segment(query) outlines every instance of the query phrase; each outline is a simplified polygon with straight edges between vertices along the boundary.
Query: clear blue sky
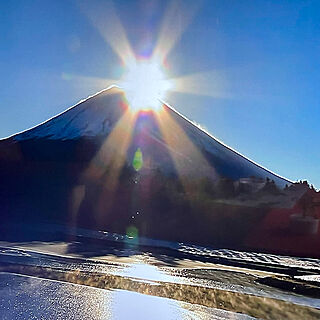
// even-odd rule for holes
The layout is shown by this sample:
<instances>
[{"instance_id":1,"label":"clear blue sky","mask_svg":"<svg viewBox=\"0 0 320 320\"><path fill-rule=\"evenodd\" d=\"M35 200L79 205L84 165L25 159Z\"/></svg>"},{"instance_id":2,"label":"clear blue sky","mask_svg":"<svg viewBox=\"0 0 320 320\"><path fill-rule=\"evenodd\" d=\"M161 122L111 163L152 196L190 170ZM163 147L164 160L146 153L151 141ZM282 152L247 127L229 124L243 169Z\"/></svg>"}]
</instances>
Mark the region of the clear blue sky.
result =
<instances>
[{"instance_id":1,"label":"clear blue sky","mask_svg":"<svg viewBox=\"0 0 320 320\"><path fill-rule=\"evenodd\" d=\"M168 96L167 101L185 115L204 126L209 132L238 151L273 171L290 179L306 179L320 189L320 104L320 1L230 1L226 0L216 1L207 0L200 3L192 20L168 56L167 61L172 76L208 71L212 72L202 84L207 92L219 82L222 94L217 97L175 93ZM117 78L121 75L120 60L85 13L83 8L95 9L103 7L108 18L109 3L89 1L79 6L79 1L7 0L0 3L0 137L4 137L37 124L102 88L89 79L67 75L79 75L87 77ZM150 1L134 1L116 0L115 8L136 54L150 52L157 40L162 20L169 2L160 0ZM182 10L188 11L194 1L182 1ZM178 14L171 29L178 28L183 16Z\"/></svg>"}]
</instances>

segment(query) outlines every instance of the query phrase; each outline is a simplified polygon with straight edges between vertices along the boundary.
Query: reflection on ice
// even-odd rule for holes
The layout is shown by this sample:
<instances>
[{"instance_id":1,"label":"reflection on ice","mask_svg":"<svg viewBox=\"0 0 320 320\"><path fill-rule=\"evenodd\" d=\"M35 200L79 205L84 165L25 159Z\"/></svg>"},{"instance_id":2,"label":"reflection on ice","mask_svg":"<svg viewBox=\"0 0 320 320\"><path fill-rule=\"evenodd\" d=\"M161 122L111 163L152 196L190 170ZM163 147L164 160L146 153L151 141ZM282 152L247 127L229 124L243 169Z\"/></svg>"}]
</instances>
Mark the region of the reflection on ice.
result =
<instances>
[{"instance_id":1,"label":"reflection on ice","mask_svg":"<svg viewBox=\"0 0 320 320\"><path fill-rule=\"evenodd\" d=\"M256 319L252 317L228 311L205 307L181 302L165 298L161 298L152 296L147 296L137 293L117 290L112 293L112 299L108 301L110 310L109 319L128 319L129 316L132 319L179 319L183 320L192 319L199 319L203 320L212 319L231 319L235 320L246 319Z\"/></svg>"},{"instance_id":2,"label":"reflection on ice","mask_svg":"<svg viewBox=\"0 0 320 320\"><path fill-rule=\"evenodd\" d=\"M145 280L154 281L173 282L178 283L179 278L176 277L169 274L164 271L164 269L161 269L156 266L140 262L136 263L127 265L124 269L116 271L115 275Z\"/></svg>"},{"instance_id":3,"label":"reflection on ice","mask_svg":"<svg viewBox=\"0 0 320 320\"><path fill-rule=\"evenodd\" d=\"M55 319L59 320L66 319L94 319L98 320L103 319L182 319L180 320L189 319L256 319L251 317L228 311L205 307L177 301L170 299L150 296L123 290L105 290L79 285L30 277L4 273L0 273L0 307L2 319Z\"/></svg>"}]
</instances>

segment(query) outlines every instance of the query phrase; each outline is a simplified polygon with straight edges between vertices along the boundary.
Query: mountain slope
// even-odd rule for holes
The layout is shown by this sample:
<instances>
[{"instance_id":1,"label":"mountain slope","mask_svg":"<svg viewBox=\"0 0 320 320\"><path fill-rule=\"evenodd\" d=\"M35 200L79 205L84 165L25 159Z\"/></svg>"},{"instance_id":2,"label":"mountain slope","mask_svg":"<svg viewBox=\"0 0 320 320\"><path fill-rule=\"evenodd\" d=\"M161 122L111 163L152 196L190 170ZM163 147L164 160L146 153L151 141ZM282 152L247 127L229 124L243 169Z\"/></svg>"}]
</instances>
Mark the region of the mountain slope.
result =
<instances>
[{"instance_id":1,"label":"mountain slope","mask_svg":"<svg viewBox=\"0 0 320 320\"><path fill-rule=\"evenodd\" d=\"M113 87L88 98L62 113L35 127L0 141L0 208L3 221L52 221L68 225L149 237L167 240L192 242L204 245L225 246L239 248L257 245L260 235L250 238L257 226L263 226L275 209L280 208L285 212L285 219L273 221L271 237L280 232L290 233L290 229L283 231L283 220L287 229L291 210L306 190L306 186L293 184L249 160L221 143L193 124L165 103L159 112L146 111L132 112L128 106L123 92L119 88ZM285 251L285 248L276 248L275 251Z\"/></svg>"},{"instance_id":2,"label":"mountain slope","mask_svg":"<svg viewBox=\"0 0 320 320\"><path fill-rule=\"evenodd\" d=\"M66 141L73 140L90 139L100 143L102 139L106 139L126 110L124 94L118 88L114 87L103 91L79 103L73 107L41 124L35 127L15 135L7 139L7 142L23 144L25 142L49 140L52 141ZM276 175L256 164L222 144L193 124L170 107L166 105L165 108L171 119L170 123L163 124L165 130L172 130L169 135L179 135L180 132L174 132L177 127L184 133L199 152L203 153L210 165L215 168L218 174L234 180L253 176L265 179L268 178L275 181L277 185L283 187L290 182ZM158 127L157 122L152 114L145 114L136 118L138 123L143 123L143 134L148 136L157 147L169 148L171 152L179 152L168 145ZM141 134L141 131L135 130L131 128L135 135ZM178 125L169 127L172 120ZM148 128L144 127L146 122L150 122ZM187 155L191 162L192 160L192 155ZM185 154L189 150L183 150ZM136 123L131 123L127 125L133 125Z\"/></svg>"}]
</instances>

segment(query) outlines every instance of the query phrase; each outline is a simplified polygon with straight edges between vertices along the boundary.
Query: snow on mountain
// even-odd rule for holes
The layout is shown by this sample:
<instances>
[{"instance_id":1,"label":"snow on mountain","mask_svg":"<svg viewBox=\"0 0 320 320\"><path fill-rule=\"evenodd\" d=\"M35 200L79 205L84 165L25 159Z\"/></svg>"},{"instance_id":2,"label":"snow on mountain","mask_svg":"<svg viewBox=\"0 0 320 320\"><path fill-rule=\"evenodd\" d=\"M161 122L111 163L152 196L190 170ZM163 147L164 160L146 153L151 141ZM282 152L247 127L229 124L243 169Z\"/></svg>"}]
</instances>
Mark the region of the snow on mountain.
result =
<instances>
[{"instance_id":1,"label":"snow on mountain","mask_svg":"<svg viewBox=\"0 0 320 320\"><path fill-rule=\"evenodd\" d=\"M124 94L118 87L112 87L96 94L82 101L65 111L35 127L17 134L9 138L16 142L22 142L42 139L61 141L67 141L85 138L92 139L96 137L107 137L111 132L113 127L121 117L125 109ZM168 105L165 105L172 119L176 122L196 148L198 150L203 153L210 164L217 172L221 176L230 178L234 180L251 177L257 177L263 179L268 178L275 181L277 185L284 187L289 181L269 171L241 155L227 146L221 143L180 114ZM152 117L147 118L142 121L150 123L147 127L144 123L143 134L151 140L151 144L154 149L165 148L171 152L187 159L192 162L193 155L190 149L188 154L184 153L180 150L173 149L165 140ZM171 129L168 135L178 135L179 133ZM137 135L137 130L140 128L135 128L133 135ZM132 141L134 144L135 137Z\"/></svg>"},{"instance_id":2,"label":"snow on mountain","mask_svg":"<svg viewBox=\"0 0 320 320\"><path fill-rule=\"evenodd\" d=\"M41 124L13 136L13 140L18 141L33 139L45 138L55 140L66 140L75 139L83 137L92 137L109 134L113 123L118 119L122 111L118 106L122 98L122 95L116 94L118 90L115 88L109 88L98 93L80 102L74 106L46 121Z\"/></svg>"},{"instance_id":3,"label":"snow on mountain","mask_svg":"<svg viewBox=\"0 0 320 320\"><path fill-rule=\"evenodd\" d=\"M290 181L266 169L227 146L197 126L192 124L190 121L183 116L175 112L173 115L180 126L182 126L190 139L200 150L204 150L209 155L214 157L214 161L217 166L217 162L222 164L220 174L234 179L238 179L241 177L256 177L265 178L267 177L276 182L279 186L284 187L287 183L291 183Z\"/></svg>"}]
</instances>

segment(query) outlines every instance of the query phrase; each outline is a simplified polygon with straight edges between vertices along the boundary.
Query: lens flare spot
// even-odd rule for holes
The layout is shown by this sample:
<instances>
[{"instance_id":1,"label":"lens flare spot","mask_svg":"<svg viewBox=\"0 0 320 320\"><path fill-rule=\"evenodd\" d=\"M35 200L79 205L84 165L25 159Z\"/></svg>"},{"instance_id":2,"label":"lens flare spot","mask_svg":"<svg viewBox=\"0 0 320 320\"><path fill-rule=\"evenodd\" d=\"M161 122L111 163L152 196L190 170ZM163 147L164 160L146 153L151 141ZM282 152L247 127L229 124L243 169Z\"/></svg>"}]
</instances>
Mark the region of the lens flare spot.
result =
<instances>
[{"instance_id":1,"label":"lens flare spot","mask_svg":"<svg viewBox=\"0 0 320 320\"><path fill-rule=\"evenodd\" d=\"M126 231L126 234L129 239L137 239L138 237L138 229L134 226L132 225L128 227Z\"/></svg>"},{"instance_id":2,"label":"lens flare spot","mask_svg":"<svg viewBox=\"0 0 320 320\"><path fill-rule=\"evenodd\" d=\"M140 171L143 166L143 159L142 152L140 148L138 148L135 153L134 156L132 164L133 167L137 172Z\"/></svg>"}]
</instances>

